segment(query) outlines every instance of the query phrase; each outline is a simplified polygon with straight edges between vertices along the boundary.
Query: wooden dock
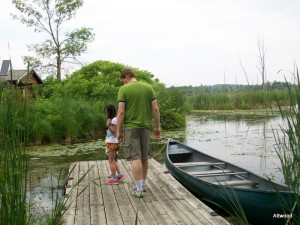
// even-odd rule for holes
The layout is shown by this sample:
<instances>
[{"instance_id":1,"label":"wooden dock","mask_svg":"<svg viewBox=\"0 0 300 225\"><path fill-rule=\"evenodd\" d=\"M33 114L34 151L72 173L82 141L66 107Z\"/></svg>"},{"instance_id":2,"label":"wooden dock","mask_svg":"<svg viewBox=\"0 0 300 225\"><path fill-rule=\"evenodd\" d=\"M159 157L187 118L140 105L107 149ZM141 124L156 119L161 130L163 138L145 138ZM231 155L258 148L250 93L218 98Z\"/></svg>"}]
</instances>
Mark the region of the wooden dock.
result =
<instances>
[{"instance_id":1,"label":"wooden dock","mask_svg":"<svg viewBox=\"0 0 300 225\"><path fill-rule=\"evenodd\" d=\"M118 161L126 178L117 185L109 185L105 184L105 180L109 171L108 161L83 161L71 164L68 182L66 189L66 197L65 202L67 210L64 215L64 225L97 225L114 224L119 225L123 224L134 225L137 218L137 224L145 225L160 224L185 224L230 225L227 221L218 215L211 209L195 197L188 191L171 175L167 173L166 168L153 159L149 159L149 169L147 181L148 189L144 194L144 198L140 199L131 196L131 193L134 188L134 183L131 172L130 162L123 160Z\"/></svg>"}]
</instances>

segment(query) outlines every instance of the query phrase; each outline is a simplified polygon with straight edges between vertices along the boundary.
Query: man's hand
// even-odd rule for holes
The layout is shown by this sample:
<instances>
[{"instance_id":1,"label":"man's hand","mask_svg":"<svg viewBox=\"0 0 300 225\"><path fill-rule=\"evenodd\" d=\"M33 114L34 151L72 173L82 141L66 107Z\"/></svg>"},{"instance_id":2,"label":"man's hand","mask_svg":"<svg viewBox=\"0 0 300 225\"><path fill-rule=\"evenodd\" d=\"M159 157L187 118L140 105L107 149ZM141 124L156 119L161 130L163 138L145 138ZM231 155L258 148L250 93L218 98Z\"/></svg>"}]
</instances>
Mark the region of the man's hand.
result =
<instances>
[{"instance_id":1,"label":"man's hand","mask_svg":"<svg viewBox=\"0 0 300 225\"><path fill-rule=\"evenodd\" d=\"M119 143L123 142L124 137L123 134L124 133L119 133L117 134L117 138L119 142Z\"/></svg>"},{"instance_id":2,"label":"man's hand","mask_svg":"<svg viewBox=\"0 0 300 225\"><path fill-rule=\"evenodd\" d=\"M155 128L154 130L154 134L157 139L161 138L160 137L161 132L160 128Z\"/></svg>"}]
</instances>

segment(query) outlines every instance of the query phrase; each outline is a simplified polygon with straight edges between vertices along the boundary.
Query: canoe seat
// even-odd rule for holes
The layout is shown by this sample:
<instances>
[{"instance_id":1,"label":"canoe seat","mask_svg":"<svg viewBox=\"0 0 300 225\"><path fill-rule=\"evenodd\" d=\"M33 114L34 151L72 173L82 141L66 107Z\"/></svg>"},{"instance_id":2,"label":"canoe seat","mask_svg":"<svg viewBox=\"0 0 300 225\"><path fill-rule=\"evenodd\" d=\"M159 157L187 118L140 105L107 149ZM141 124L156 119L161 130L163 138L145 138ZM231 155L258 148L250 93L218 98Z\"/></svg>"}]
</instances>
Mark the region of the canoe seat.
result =
<instances>
[{"instance_id":1,"label":"canoe seat","mask_svg":"<svg viewBox=\"0 0 300 225\"><path fill-rule=\"evenodd\" d=\"M185 163L174 163L175 166L180 167L185 167L200 166L218 165L224 165L226 164L222 162L218 162L212 163L214 162L187 162Z\"/></svg>"},{"instance_id":2,"label":"canoe seat","mask_svg":"<svg viewBox=\"0 0 300 225\"><path fill-rule=\"evenodd\" d=\"M226 171L224 170L220 170L222 171L221 173L207 174L196 174L195 176L200 178L201 177L205 177L220 176L230 176L235 175L233 176L240 175L246 175L249 173L247 172L242 171L240 172L235 172L226 170Z\"/></svg>"},{"instance_id":3,"label":"canoe seat","mask_svg":"<svg viewBox=\"0 0 300 225\"><path fill-rule=\"evenodd\" d=\"M235 180L231 181L217 182L215 182L213 184L225 186L243 186L247 185L256 186L258 183L251 180Z\"/></svg>"},{"instance_id":4,"label":"canoe seat","mask_svg":"<svg viewBox=\"0 0 300 225\"><path fill-rule=\"evenodd\" d=\"M168 154L171 155L186 154L192 154L192 152L184 149L173 149L169 151Z\"/></svg>"},{"instance_id":5,"label":"canoe seat","mask_svg":"<svg viewBox=\"0 0 300 225\"><path fill-rule=\"evenodd\" d=\"M190 175L223 175L225 173L232 172L232 171L225 169L223 170L212 170L202 171L198 171L186 172Z\"/></svg>"}]
</instances>

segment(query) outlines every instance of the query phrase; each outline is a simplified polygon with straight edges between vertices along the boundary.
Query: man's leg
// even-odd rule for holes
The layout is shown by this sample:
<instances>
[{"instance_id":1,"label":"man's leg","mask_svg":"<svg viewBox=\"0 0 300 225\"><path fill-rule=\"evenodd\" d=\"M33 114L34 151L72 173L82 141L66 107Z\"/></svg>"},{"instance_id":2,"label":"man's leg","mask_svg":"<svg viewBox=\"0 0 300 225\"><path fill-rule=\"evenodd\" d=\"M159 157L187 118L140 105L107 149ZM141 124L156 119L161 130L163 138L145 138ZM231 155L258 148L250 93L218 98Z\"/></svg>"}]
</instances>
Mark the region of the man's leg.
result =
<instances>
[{"instance_id":1,"label":"man's leg","mask_svg":"<svg viewBox=\"0 0 300 225\"><path fill-rule=\"evenodd\" d=\"M133 160L131 163L131 167L133 176L135 181L137 191L142 191L142 184L143 186L142 179L142 165L141 160Z\"/></svg>"},{"instance_id":2,"label":"man's leg","mask_svg":"<svg viewBox=\"0 0 300 225\"><path fill-rule=\"evenodd\" d=\"M148 159L146 160L141 160L142 168L142 179L145 180L146 180L147 176L148 168Z\"/></svg>"},{"instance_id":3,"label":"man's leg","mask_svg":"<svg viewBox=\"0 0 300 225\"><path fill-rule=\"evenodd\" d=\"M141 151L140 140L139 136L140 129L126 129L125 127L125 145L126 151L128 155L127 159L131 159L131 166L133 177L135 181L136 188L132 194L136 197L143 197L142 190L143 181L142 178L142 170L141 155Z\"/></svg>"},{"instance_id":4,"label":"man's leg","mask_svg":"<svg viewBox=\"0 0 300 225\"><path fill-rule=\"evenodd\" d=\"M141 185L145 186L146 178L147 178L148 168L148 158L150 150L150 128L145 128L141 129L141 156L142 172L142 176L143 184Z\"/></svg>"},{"instance_id":5,"label":"man's leg","mask_svg":"<svg viewBox=\"0 0 300 225\"><path fill-rule=\"evenodd\" d=\"M133 160L131 163L132 173L135 181L143 179L142 178L142 167L141 160Z\"/></svg>"}]
</instances>

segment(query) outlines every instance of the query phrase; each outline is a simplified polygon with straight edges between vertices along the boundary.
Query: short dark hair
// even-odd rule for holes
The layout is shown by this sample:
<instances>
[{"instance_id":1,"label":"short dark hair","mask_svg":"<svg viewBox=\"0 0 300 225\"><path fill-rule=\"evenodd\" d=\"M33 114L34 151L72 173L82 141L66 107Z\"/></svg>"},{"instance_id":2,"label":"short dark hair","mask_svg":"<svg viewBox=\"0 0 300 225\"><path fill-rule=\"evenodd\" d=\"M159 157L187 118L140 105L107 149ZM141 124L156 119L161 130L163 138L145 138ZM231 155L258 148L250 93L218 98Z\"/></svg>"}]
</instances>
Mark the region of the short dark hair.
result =
<instances>
[{"instance_id":1,"label":"short dark hair","mask_svg":"<svg viewBox=\"0 0 300 225\"><path fill-rule=\"evenodd\" d=\"M132 77L136 77L135 74L132 69L128 68L124 68L120 76L120 79L124 79L126 76L127 75L132 78Z\"/></svg>"},{"instance_id":2,"label":"short dark hair","mask_svg":"<svg viewBox=\"0 0 300 225\"><path fill-rule=\"evenodd\" d=\"M107 114L107 115L109 119L114 119L112 118L116 117L117 113L116 108L114 105L110 104L108 105L106 105L104 109L104 113L106 110Z\"/></svg>"}]
</instances>

